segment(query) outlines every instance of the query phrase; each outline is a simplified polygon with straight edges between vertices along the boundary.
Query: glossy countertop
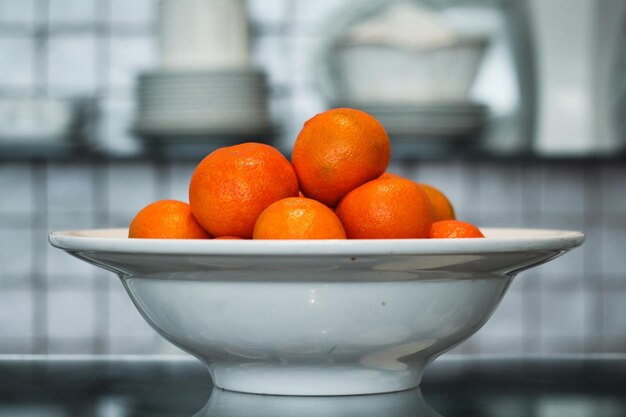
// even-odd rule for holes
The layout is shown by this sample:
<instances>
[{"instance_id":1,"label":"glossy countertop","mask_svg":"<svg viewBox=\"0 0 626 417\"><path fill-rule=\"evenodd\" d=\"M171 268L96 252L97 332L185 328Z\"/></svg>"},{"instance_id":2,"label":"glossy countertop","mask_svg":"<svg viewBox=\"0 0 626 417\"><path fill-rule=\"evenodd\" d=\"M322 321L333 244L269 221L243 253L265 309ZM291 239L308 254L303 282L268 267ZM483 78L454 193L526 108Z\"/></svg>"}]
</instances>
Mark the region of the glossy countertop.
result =
<instances>
[{"instance_id":1,"label":"glossy countertop","mask_svg":"<svg viewBox=\"0 0 626 417\"><path fill-rule=\"evenodd\" d=\"M398 393L347 397L280 397L235 393L214 389L208 374L199 362L187 356L42 356L0 355L0 417L53 417L76 416L86 417L175 416L213 417L256 416L323 416L434 417L438 416L489 417L495 416L516 417L626 417L626 355L578 356L535 358L460 356L445 355L428 368L420 389Z\"/></svg>"}]
</instances>

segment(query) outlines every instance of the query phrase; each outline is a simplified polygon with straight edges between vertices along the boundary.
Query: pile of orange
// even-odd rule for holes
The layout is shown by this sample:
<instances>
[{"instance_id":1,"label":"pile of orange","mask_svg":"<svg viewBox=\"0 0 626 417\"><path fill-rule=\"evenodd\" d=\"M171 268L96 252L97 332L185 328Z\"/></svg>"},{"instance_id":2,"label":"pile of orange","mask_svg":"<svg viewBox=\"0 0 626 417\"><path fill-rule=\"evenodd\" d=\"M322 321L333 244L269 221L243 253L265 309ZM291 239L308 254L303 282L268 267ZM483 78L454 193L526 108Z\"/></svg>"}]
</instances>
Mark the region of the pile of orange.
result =
<instances>
[{"instance_id":1,"label":"pile of orange","mask_svg":"<svg viewBox=\"0 0 626 417\"><path fill-rule=\"evenodd\" d=\"M295 142L290 163L277 149L265 144L247 143L218 149L204 158L194 170L189 186L189 203L171 200L157 201L142 209L131 222L129 232L131 238L201 239L355 239L436 238L461 238L484 237L479 229L471 224L456 220L454 210L448 198L437 188L386 172L390 159L390 142L384 127L371 115L356 109L338 108L318 114L305 123Z\"/></svg>"}]
</instances>

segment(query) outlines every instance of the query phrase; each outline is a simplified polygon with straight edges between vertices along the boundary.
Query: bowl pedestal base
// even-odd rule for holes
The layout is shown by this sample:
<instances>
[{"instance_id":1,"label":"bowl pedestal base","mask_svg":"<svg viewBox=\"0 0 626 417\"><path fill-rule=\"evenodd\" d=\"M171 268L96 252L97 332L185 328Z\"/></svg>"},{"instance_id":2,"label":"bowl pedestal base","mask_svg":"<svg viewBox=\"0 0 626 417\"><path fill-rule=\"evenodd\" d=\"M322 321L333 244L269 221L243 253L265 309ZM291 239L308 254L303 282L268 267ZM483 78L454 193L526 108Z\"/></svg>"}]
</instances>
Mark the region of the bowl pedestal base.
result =
<instances>
[{"instance_id":1,"label":"bowl pedestal base","mask_svg":"<svg viewBox=\"0 0 626 417\"><path fill-rule=\"evenodd\" d=\"M423 367L408 368L404 370L381 370L356 366L336 366L327 368L311 366L279 366L223 364L213 364L208 367L215 386L231 391L268 395L323 396L374 394L402 391L415 388L420 384Z\"/></svg>"}]
</instances>

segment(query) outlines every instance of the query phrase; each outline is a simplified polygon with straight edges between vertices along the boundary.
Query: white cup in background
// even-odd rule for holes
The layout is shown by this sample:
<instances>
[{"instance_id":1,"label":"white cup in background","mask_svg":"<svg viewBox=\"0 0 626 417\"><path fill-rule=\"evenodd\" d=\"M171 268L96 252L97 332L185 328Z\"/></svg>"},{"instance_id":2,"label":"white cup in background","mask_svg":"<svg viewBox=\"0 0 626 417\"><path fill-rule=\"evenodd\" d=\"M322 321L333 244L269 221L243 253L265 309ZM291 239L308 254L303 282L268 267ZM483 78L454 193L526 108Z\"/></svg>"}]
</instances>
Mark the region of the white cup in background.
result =
<instances>
[{"instance_id":1,"label":"white cup in background","mask_svg":"<svg viewBox=\"0 0 626 417\"><path fill-rule=\"evenodd\" d=\"M200 69L242 67L250 66L249 35L246 7L243 0L161 0L159 6L159 38L162 67L166 69Z\"/></svg>"}]
</instances>

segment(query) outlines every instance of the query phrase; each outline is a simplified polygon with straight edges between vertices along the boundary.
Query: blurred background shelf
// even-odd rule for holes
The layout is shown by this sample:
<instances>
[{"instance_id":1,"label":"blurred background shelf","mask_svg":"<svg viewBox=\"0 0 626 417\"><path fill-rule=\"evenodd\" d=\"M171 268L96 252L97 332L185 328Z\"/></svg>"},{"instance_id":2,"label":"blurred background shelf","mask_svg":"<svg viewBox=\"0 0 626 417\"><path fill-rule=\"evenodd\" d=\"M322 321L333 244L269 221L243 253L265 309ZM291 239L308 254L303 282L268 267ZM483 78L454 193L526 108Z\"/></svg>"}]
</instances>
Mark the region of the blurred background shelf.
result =
<instances>
[{"instance_id":1,"label":"blurred background shelf","mask_svg":"<svg viewBox=\"0 0 626 417\"><path fill-rule=\"evenodd\" d=\"M78 160L90 157L92 153L86 146L74 144L44 143L35 144L31 143L26 144L16 143L0 143L0 164L4 161L50 160L50 161L67 160Z\"/></svg>"},{"instance_id":2,"label":"blurred background shelf","mask_svg":"<svg viewBox=\"0 0 626 417\"><path fill-rule=\"evenodd\" d=\"M131 154L118 154L92 149L84 145L64 144L42 144L37 146L14 144L0 144L0 163L38 161L62 162L117 161L163 161L198 162L211 152L222 146L227 146L233 143L229 138L207 142L195 142L196 138L191 137L182 143L178 142L174 144L166 140L154 142L144 150ZM396 143L392 152L392 162L403 163L411 163L423 161L488 161L506 163L546 162L576 164L626 163L626 152L617 152L611 155L584 155L558 154L546 155L531 151L504 154L482 149L473 149L464 143L455 144L446 148L433 147L410 144ZM291 155L291 149L278 146L279 150L289 159ZM256 138L251 136L250 141L270 143L265 136Z\"/></svg>"}]
</instances>

